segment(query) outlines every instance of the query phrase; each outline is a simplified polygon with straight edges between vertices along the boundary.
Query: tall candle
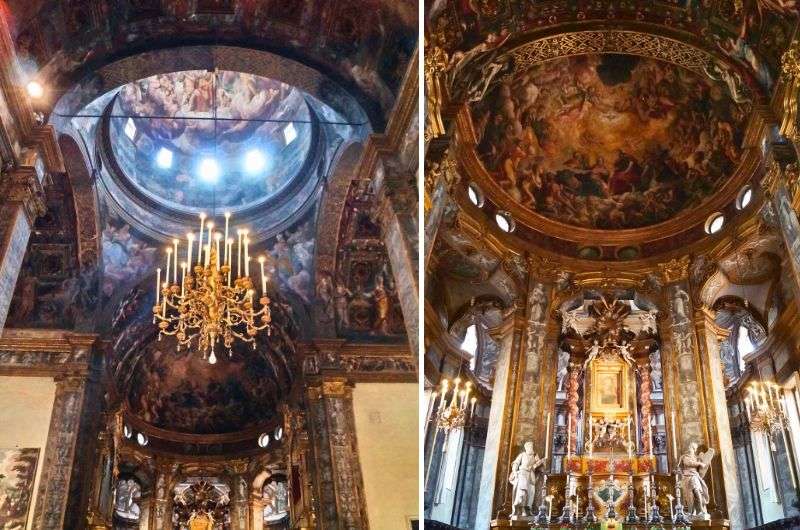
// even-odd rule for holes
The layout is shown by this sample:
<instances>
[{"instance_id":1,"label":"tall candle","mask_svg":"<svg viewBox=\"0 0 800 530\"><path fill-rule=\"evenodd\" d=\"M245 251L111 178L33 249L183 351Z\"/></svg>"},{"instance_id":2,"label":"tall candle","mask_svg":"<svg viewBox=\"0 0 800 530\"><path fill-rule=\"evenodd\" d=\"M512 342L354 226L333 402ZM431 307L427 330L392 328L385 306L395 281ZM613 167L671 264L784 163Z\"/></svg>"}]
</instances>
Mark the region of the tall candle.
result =
<instances>
[{"instance_id":1,"label":"tall candle","mask_svg":"<svg viewBox=\"0 0 800 530\"><path fill-rule=\"evenodd\" d=\"M632 449L633 449L631 441L631 419L633 419L629 416L627 424L628 438L628 458L631 459L632 457Z\"/></svg>"},{"instance_id":2,"label":"tall candle","mask_svg":"<svg viewBox=\"0 0 800 530\"><path fill-rule=\"evenodd\" d=\"M169 284L169 278L171 267L172 248L169 247L166 249L167 257L165 273L165 282Z\"/></svg>"},{"instance_id":3,"label":"tall candle","mask_svg":"<svg viewBox=\"0 0 800 530\"><path fill-rule=\"evenodd\" d=\"M590 415L589 424L589 449L588 447L589 458L591 459L593 451L593 420L591 416Z\"/></svg>"},{"instance_id":4,"label":"tall candle","mask_svg":"<svg viewBox=\"0 0 800 530\"><path fill-rule=\"evenodd\" d=\"M210 262L210 257L212 241L212 231L214 226L213 222L209 221L206 225L208 229L208 237L207 235L208 243L206 249L205 263L207 266Z\"/></svg>"},{"instance_id":5,"label":"tall candle","mask_svg":"<svg viewBox=\"0 0 800 530\"><path fill-rule=\"evenodd\" d=\"M245 276L249 277L249 239L246 234L244 240L244 264Z\"/></svg>"},{"instance_id":6,"label":"tall candle","mask_svg":"<svg viewBox=\"0 0 800 530\"><path fill-rule=\"evenodd\" d=\"M237 254L237 277L241 277L241 268L242 252L243 230L237 230L238 239Z\"/></svg>"},{"instance_id":7,"label":"tall candle","mask_svg":"<svg viewBox=\"0 0 800 530\"><path fill-rule=\"evenodd\" d=\"M227 246L227 244L229 233L229 220L231 216L230 212L226 212L224 213L225 223L224 240ZM228 256L226 256L225 264L226 263L228 262Z\"/></svg>"},{"instance_id":8,"label":"tall candle","mask_svg":"<svg viewBox=\"0 0 800 530\"><path fill-rule=\"evenodd\" d=\"M264 271L264 264L266 259L265 256L259 256L258 260L260 267L261 280L262 288L262 295L266 296L266 279Z\"/></svg>"},{"instance_id":9,"label":"tall candle","mask_svg":"<svg viewBox=\"0 0 800 530\"><path fill-rule=\"evenodd\" d=\"M232 285L231 284L232 269L231 265L232 261L232 252L233 242L234 242L233 238L226 239L226 251L227 257L226 262L229 267L227 275L228 286Z\"/></svg>"},{"instance_id":10,"label":"tall candle","mask_svg":"<svg viewBox=\"0 0 800 530\"><path fill-rule=\"evenodd\" d=\"M571 414L568 415L567 434L567 457L569 458L571 450Z\"/></svg>"},{"instance_id":11,"label":"tall candle","mask_svg":"<svg viewBox=\"0 0 800 530\"><path fill-rule=\"evenodd\" d=\"M671 414L672 431L672 435L673 455L676 467L677 465L678 456L677 451L677 433L675 425L675 413L673 410Z\"/></svg>"},{"instance_id":12,"label":"tall candle","mask_svg":"<svg viewBox=\"0 0 800 530\"><path fill-rule=\"evenodd\" d=\"M175 256L173 268L173 283L176 284L178 283L177 268L178 270L178 246L179 240L176 238L173 239L174 251L174 256Z\"/></svg>"},{"instance_id":13,"label":"tall candle","mask_svg":"<svg viewBox=\"0 0 800 530\"><path fill-rule=\"evenodd\" d=\"M157 275L156 292L157 296L155 305L158 306L160 301L161 279L161 268L157 268Z\"/></svg>"},{"instance_id":14,"label":"tall candle","mask_svg":"<svg viewBox=\"0 0 800 530\"><path fill-rule=\"evenodd\" d=\"M192 255L192 251L194 238L194 234L190 231L187 235L188 246L187 251L187 256L186 260L187 266L191 271Z\"/></svg>"},{"instance_id":15,"label":"tall candle","mask_svg":"<svg viewBox=\"0 0 800 530\"><path fill-rule=\"evenodd\" d=\"M549 432L550 434L550 420L551 416L548 411L546 422L545 437L545 442L546 442L544 454L544 459L547 460L549 451L550 437Z\"/></svg>"},{"instance_id":16,"label":"tall candle","mask_svg":"<svg viewBox=\"0 0 800 530\"><path fill-rule=\"evenodd\" d=\"M648 418L648 431L649 451L649 455L652 459L653 453L653 448L652 425L652 413Z\"/></svg>"},{"instance_id":17,"label":"tall candle","mask_svg":"<svg viewBox=\"0 0 800 530\"><path fill-rule=\"evenodd\" d=\"M198 244L197 265L201 265L201 257L203 245L203 237L204 225L206 217L206 213L200 213L200 233L199 231L200 238Z\"/></svg>"},{"instance_id":18,"label":"tall candle","mask_svg":"<svg viewBox=\"0 0 800 530\"><path fill-rule=\"evenodd\" d=\"M182 261L181 266L182 271L181 292L181 296L185 296L185 283L187 267L187 263Z\"/></svg>"},{"instance_id":19,"label":"tall candle","mask_svg":"<svg viewBox=\"0 0 800 530\"><path fill-rule=\"evenodd\" d=\"M222 256L220 253L220 242L222 235L217 231L214 235L215 244L216 260L216 267L218 271L222 260Z\"/></svg>"}]
</instances>

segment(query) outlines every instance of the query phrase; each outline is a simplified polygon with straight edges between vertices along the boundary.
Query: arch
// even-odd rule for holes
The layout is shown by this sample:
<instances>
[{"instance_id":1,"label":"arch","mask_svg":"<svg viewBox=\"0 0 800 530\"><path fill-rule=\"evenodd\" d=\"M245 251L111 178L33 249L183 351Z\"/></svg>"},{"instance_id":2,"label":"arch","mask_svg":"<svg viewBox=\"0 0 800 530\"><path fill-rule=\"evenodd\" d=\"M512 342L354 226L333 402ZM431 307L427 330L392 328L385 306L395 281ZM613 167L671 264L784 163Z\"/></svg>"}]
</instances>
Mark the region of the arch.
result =
<instances>
[{"instance_id":1,"label":"arch","mask_svg":"<svg viewBox=\"0 0 800 530\"><path fill-rule=\"evenodd\" d=\"M78 144L73 137L67 134L61 134L58 138L58 143L63 155L65 168L70 183L72 187L77 226L78 256L81 272L99 266L100 242L98 224L99 220L96 195L94 187L94 179L88 168L87 160Z\"/></svg>"}]
</instances>

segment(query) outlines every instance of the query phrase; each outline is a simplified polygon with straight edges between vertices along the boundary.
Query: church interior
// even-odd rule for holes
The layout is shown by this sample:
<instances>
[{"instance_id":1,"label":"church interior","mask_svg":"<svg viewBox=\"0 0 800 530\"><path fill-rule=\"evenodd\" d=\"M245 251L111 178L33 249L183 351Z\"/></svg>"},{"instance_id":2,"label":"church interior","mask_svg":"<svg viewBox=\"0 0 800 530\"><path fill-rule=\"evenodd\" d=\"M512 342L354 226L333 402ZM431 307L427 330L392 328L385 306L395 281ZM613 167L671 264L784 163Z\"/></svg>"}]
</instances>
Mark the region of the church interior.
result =
<instances>
[{"instance_id":1,"label":"church interior","mask_svg":"<svg viewBox=\"0 0 800 530\"><path fill-rule=\"evenodd\" d=\"M0 4L0 429L0 528L7 530L234 530L291 529L406 530L417 527L419 514L418 317L419 138L418 5L409 0L9 0Z\"/></svg>"},{"instance_id":2,"label":"church interior","mask_svg":"<svg viewBox=\"0 0 800 530\"><path fill-rule=\"evenodd\" d=\"M800 171L798 3L792 0L526 1L426 1L424 40L424 329L421 364L424 370L423 515L427 528L475 530L522 528L800 528L800 223Z\"/></svg>"}]
</instances>

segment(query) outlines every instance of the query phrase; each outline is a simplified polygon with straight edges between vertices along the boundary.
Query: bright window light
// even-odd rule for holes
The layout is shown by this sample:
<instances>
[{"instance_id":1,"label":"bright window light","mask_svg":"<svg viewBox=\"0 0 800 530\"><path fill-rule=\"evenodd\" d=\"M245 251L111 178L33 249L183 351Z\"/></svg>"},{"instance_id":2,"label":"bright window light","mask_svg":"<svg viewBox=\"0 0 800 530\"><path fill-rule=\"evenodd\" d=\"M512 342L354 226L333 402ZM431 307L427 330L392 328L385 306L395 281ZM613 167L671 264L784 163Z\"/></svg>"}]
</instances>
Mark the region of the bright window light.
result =
<instances>
[{"instance_id":1,"label":"bright window light","mask_svg":"<svg viewBox=\"0 0 800 530\"><path fill-rule=\"evenodd\" d=\"M723 215L719 213L717 213L710 216L706 224L706 232L709 234L714 234L720 231L724 225L725 219Z\"/></svg>"},{"instance_id":2,"label":"bright window light","mask_svg":"<svg viewBox=\"0 0 800 530\"><path fill-rule=\"evenodd\" d=\"M126 122L124 127L124 131L127 137L132 141L134 140L137 131L136 126L132 118L129 117Z\"/></svg>"},{"instance_id":3,"label":"bright window light","mask_svg":"<svg viewBox=\"0 0 800 530\"><path fill-rule=\"evenodd\" d=\"M495 219L497 226L503 231L507 233L513 231L514 227L510 218L508 214L502 212L496 214Z\"/></svg>"},{"instance_id":4,"label":"bright window light","mask_svg":"<svg viewBox=\"0 0 800 530\"><path fill-rule=\"evenodd\" d=\"M284 137L286 146L294 141L297 137L297 131L293 124L294 123L289 123L283 130Z\"/></svg>"},{"instance_id":5,"label":"bright window light","mask_svg":"<svg viewBox=\"0 0 800 530\"><path fill-rule=\"evenodd\" d=\"M217 183L221 173L222 172L218 163L214 158L208 157L201 160L198 167L198 174L201 179L209 183Z\"/></svg>"},{"instance_id":6,"label":"bright window light","mask_svg":"<svg viewBox=\"0 0 800 530\"><path fill-rule=\"evenodd\" d=\"M44 94L44 88L39 82L35 81L31 81L27 84L26 88L29 95L32 99L37 99L41 98Z\"/></svg>"},{"instance_id":7,"label":"bright window light","mask_svg":"<svg viewBox=\"0 0 800 530\"><path fill-rule=\"evenodd\" d=\"M472 356L470 360L470 368L474 371L476 362L476 354L478 345L477 330L477 326L473 323L467 328L464 339L461 344L461 349L468 353Z\"/></svg>"},{"instance_id":8,"label":"bright window light","mask_svg":"<svg viewBox=\"0 0 800 530\"><path fill-rule=\"evenodd\" d=\"M145 446L149 443L149 439L146 435L142 433L138 433L137 436L137 443L141 446Z\"/></svg>"},{"instance_id":9,"label":"bright window light","mask_svg":"<svg viewBox=\"0 0 800 530\"><path fill-rule=\"evenodd\" d=\"M167 148L161 147L157 153L156 158L156 163L159 167L163 169L167 169L171 167L173 162L173 152Z\"/></svg>"},{"instance_id":10,"label":"bright window light","mask_svg":"<svg viewBox=\"0 0 800 530\"><path fill-rule=\"evenodd\" d=\"M257 174L261 172L265 169L267 161L266 157L263 152L257 149L251 149L245 154L244 163L244 169L246 173L253 174Z\"/></svg>"},{"instance_id":11,"label":"bright window light","mask_svg":"<svg viewBox=\"0 0 800 530\"><path fill-rule=\"evenodd\" d=\"M269 434L265 433L263 433L259 436L258 441L259 448L260 447L265 448L269 444L270 438Z\"/></svg>"},{"instance_id":12,"label":"bright window light","mask_svg":"<svg viewBox=\"0 0 800 530\"><path fill-rule=\"evenodd\" d=\"M739 198L739 202L738 207L740 210L746 208L750 203L752 199L752 189L748 186L742 190Z\"/></svg>"},{"instance_id":13,"label":"bright window light","mask_svg":"<svg viewBox=\"0 0 800 530\"><path fill-rule=\"evenodd\" d=\"M755 350L756 348L749 337L748 329L744 326L740 326L738 331L737 348L739 356L739 363L742 372L745 368L743 357Z\"/></svg>"}]
</instances>

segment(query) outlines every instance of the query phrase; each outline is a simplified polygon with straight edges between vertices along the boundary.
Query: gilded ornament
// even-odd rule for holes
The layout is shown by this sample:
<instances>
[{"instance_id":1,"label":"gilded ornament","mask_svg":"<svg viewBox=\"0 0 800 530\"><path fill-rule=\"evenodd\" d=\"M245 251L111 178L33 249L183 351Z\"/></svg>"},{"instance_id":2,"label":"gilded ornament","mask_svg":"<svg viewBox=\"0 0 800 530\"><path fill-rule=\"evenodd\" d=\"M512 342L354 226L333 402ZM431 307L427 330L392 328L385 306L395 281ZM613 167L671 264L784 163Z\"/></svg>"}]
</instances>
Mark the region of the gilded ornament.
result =
<instances>
[{"instance_id":1,"label":"gilded ornament","mask_svg":"<svg viewBox=\"0 0 800 530\"><path fill-rule=\"evenodd\" d=\"M683 257L673 259L665 263L660 263L658 266L664 283L668 284L678 282L687 278L690 261L689 256L683 256Z\"/></svg>"}]
</instances>

